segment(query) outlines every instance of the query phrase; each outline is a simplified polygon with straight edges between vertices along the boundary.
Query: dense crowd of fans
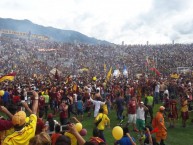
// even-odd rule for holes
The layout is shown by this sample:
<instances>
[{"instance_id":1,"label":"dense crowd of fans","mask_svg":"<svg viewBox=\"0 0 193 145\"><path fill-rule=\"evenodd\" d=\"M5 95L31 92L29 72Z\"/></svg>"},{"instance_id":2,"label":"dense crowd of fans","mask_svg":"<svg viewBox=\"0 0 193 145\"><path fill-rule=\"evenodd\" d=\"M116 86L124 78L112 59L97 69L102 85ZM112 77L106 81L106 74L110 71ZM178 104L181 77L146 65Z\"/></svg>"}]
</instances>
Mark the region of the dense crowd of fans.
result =
<instances>
[{"instance_id":1,"label":"dense crowd of fans","mask_svg":"<svg viewBox=\"0 0 193 145\"><path fill-rule=\"evenodd\" d=\"M100 45L78 44L70 44L48 41L34 40L11 37L13 38L1 36L1 40L1 71L10 71L10 69L16 68L21 74L25 73L26 75L39 74L48 74L52 67L56 67L63 72L63 74L70 73L76 74L77 70L85 67L90 69L90 74L97 75L97 73L101 73L103 70L103 65L106 64L108 68L118 66L121 70L125 64L131 74L141 73L146 70L145 62L147 56L156 63L156 67L162 74L175 72L177 67L193 67L192 48L192 44L183 44L151 45Z\"/></svg>"},{"instance_id":2,"label":"dense crowd of fans","mask_svg":"<svg viewBox=\"0 0 193 145\"><path fill-rule=\"evenodd\" d=\"M133 126L133 130L141 136L140 140L140 144L152 144L159 143L163 145L167 135L167 130L164 123L164 117L169 118L170 127L175 127L175 121L178 117L179 111L177 107L181 108L183 127L187 125L188 114L191 109L192 97L192 88L193 78L191 72L185 74L181 74L175 79L170 77L170 74L176 72L176 68L182 66L193 67L193 44L187 44L146 45L100 45L78 44L72 44L49 41L45 41L6 35L2 34L0 38L0 71L2 76L11 72L17 72L14 81L6 81L0 82L0 90L4 90L0 100L1 106L0 110L9 116L9 120L0 119L0 139L2 144L15 144L46 145L50 144L54 145L67 144L77 145L90 144L113 144L106 141L104 131L107 124L110 128L110 119L108 115L114 108L117 112L117 119L120 126L122 125L124 119L129 118L123 130L123 138L116 141L115 144L130 144L135 145L136 141L129 133L127 128L131 123ZM89 118L94 108L94 119L97 124L93 131L93 136L89 141L85 141L80 132L73 123L79 123L83 120L86 113ZM152 127L148 126L154 121L153 116L153 110L154 104L161 104L165 105L160 107L159 111L156 116L160 121L155 128L158 128L155 139L151 137ZM121 75L118 77L110 77L108 74L110 68L122 70L125 65L128 71L128 76ZM149 66L151 65L155 67L161 72L160 76L150 74ZM128 117L122 114L126 109ZM139 78L135 77L138 73L142 74ZM30 116L27 117L25 112L29 112ZM146 119L149 112L150 120ZM143 133L146 132L143 143ZM151 63L147 63L147 58ZM55 68L54 72L50 71ZM177 106L178 103L182 105Z\"/></svg>"}]
</instances>

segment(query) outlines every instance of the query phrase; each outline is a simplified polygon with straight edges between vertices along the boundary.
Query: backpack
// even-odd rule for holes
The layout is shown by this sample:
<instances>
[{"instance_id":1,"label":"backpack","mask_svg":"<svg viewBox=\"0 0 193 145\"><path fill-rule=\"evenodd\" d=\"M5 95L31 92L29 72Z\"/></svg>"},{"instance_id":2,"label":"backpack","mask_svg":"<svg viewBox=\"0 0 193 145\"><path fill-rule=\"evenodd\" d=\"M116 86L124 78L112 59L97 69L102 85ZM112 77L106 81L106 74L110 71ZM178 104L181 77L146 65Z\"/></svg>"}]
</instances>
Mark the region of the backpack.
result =
<instances>
[{"instance_id":1,"label":"backpack","mask_svg":"<svg viewBox=\"0 0 193 145\"><path fill-rule=\"evenodd\" d=\"M102 115L102 118L98 119L95 123L96 128L101 121L102 121L103 117Z\"/></svg>"}]
</instances>

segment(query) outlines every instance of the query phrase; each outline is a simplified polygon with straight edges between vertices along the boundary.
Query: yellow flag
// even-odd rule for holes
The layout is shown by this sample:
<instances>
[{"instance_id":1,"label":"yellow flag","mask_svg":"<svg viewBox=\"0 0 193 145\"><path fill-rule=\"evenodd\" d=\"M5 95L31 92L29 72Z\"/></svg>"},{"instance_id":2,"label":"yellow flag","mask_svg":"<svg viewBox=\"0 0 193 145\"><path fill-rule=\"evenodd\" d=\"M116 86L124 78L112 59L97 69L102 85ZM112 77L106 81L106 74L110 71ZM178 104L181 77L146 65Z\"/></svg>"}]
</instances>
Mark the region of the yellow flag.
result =
<instances>
[{"instance_id":1,"label":"yellow flag","mask_svg":"<svg viewBox=\"0 0 193 145\"><path fill-rule=\"evenodd\" d=\"M106 78L106 82L109 81L110 78L112 73L112 66L107 74Z\"/></svg>"},{"instance_id":2,"label":"yellow flag","mask_svg":"<svg viewBox=\"0 0 193 145\"><path fill-rule=\"evenodd\" d=\"M180 76L176 73L174 73L170 75L171 78L178 79Z\"/></svg>"},{"instance_id":3,"label":"yellow flag","mask_svg":"<svg viewBox=\"0 0 193 145\"><path fill-rule=\"evenodd\" d=\"M106 64L104 62L104 71L106 71Z\"/></svg>"},{"instance_id":4,"label":"yellow flag","mask_svg":"<svg viewBox=\"0 0 193 145\"><path fill-rule=\"evenodd\" d=\"M6 80L13 81L15 77L16 73L15 72L11 72L13 73L10 73L1 77L0 78L0 82L2 82Z\"/></svg>"},{"instance_id":5,"label":"yellow flag","mask_svg":"<svg viewBox=\"0 0 193 145\"><path fill-rule=\"evenodd\" d=\"M74 84L72 88L73 91L77 91L77 86L78 88L77 84Z\"/></svg>"},{"instance_id":6,"label":"yellow flag","mask_svg":"<svg viewBox=\"0 0 193 145\"><path fill-rule=\"evenodd\" d=\"M89 71L89 69L85 67L81 69L81 71L85 71L85 72Z\"/></svg>"}]
</instances>

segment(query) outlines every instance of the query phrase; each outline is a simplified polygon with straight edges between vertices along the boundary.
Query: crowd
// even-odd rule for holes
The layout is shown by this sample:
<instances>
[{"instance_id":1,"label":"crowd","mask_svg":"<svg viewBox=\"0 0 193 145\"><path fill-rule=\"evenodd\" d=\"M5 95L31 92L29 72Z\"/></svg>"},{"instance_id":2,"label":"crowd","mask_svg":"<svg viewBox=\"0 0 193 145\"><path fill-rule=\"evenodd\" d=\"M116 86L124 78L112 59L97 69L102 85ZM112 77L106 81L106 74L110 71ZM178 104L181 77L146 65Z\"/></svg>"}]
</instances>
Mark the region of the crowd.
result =
<instances>
[{"instance_id":1,"label":"crowd","mask_svg":"<svg viewBox=\"0 0 193 145\"><path fill-rule=\"evenodd\" d=\"M189 44L147 45L100 45L78 44L71 44L49 41L38 40L13 36L2 35L0 38L0 65L1 75L7 74L12 71L17 72L14 81L6 81L0 82L0 97L1 111L9 117L7 119L5 116L0 119L0 134L1 144L6 145L10 144L50 145L48 144L57 145L63 144L80 145L107 144L134 145L138 143L135 138L130 136L128 126L132 125L133 129L139 136L139 144L158 144L163 145L167 136L167 129L165 125L164 118L168 119L170 123L170 128L175 128L176 121L179 117L178 113L181 112L182 123L182 127L186 127L189 116L189 112L192 108L192 88L193 78L191 73L185 74L180 74L178 78L171 78L170 74L175 72L175 69L180 66L185 66L192 67L192 52L193 46ZM123 127L123 137L118 139L113 143L107 142L104 134L106 126L110 127L111 118L109 116L113 108L116 112L118 125ZM91 118L93 113L95 128L93 124L93 135L87 142L81 134L81 130L77 130L76 125L85 119L85 115ZM115 69L121 69L127 65L128 72L128 76L121 75L118 77L107 77L108 70L111 66ZM150 75L146 60L147 56L154 66L161 72L160 76ZM153 117L153 112L155 104L161 104L155 117ZM134 77L139 73L143 74L139 78ZM51 73L52 68L56 68L54 73ZM127 120L125 125L123 126L123 120ZM150 134L155 133L155 138Z\"/></svg>"},{"instance_id":2,"label":"crowd","mask_svg":"<svg viewBox=\"0 0 193 145\"><path fill-rule=\"evenodd\" d=\"M64 74L71 73L76 74L77 70L84 68L89 68L90 75L96 75L100 76L99 74L104 71L103 66L106 63L107 68L114 67L118 67L122 69L124 65L126 65L131 75L138 73L142 73L146 68L145 64L147 56L156 63L156 66L159 71L164 74L169 74L175 72L177 67L193 67L192 52L192 44L178 44L156 45L100 45L78 44L69 44L57 42L36 40L25 39L14 37L11 38L2 34L1 39L1 71L3 70L5 72L17 68L16 70L20 71L19 75L20 74L32 75L33 74L48 74L50 70L54 67L59 68Z\"/></svg>"}]
</instances>

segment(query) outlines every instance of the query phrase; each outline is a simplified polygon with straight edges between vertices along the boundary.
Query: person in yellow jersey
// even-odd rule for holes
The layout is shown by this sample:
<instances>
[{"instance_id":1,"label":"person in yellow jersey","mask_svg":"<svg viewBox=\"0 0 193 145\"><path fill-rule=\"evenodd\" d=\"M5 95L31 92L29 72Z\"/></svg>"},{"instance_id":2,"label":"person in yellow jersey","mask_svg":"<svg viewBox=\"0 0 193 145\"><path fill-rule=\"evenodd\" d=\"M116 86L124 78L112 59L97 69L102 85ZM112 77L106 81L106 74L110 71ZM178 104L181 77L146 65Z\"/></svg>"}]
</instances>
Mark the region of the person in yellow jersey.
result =
<instances>
[{"instance_id":1,"label":"person in yellow jersey","mask_svg":"<svg viewBox=\"0 0 193 145\"><path fill-rule=\"evenodd\" d=\"M71 142L71 145L77 145L77 140L75 136L71 133L67 132L65 132L64 135L69 138L70 138Z\"/></svg>"},{"instance_id":2,"label":"person in yellow jersey","mask_svg":"<svg viewBox=\"0 0 193 145\"><path fill-rule=\"evenodd\" d=\"M1 116L0 119L0 145L1 145L5 137L10 134L13 133L13 125L11 121L9 120L5 120L3 116ZM6 107L2 106L0 106L0 111L6 114L7 115L11 118L13 117L12 113L10 112L9 111Z\"/></svg>"},{"instance_id":3,"label":"person in yellow jersey","mask_svg":"<svg viewBox=\"0 0 193 145\"><path fill-rule=\"evenodd\" d=\"M42 96L45 98L45 107L44 105L45 109L44 107L45 112L45 116L49 115L48 114L49 106L49 102L50 98L48 94L48 90L44 91L46 92L43 92Z\"/></svg>"},{"instance_id":4,"label":"person in yellow jersey","mask_svg":"<svg viewBox=\"0 0 193 145\"><path fill-rule=\"evenodd\" d=\"M106 142L104 135L104 132L103 134L105 127L105 125L108 124L109 129L110 127L110 120L107 115L102 112L104 112L103 108L100 108L99 113L95 119L95 123L96 122L100 119L102 119L98 125L96 126L99 131L99 137L102 139Z\"/></svg>"},{"instance_id":5,"label":"person in yellow jersey","mask_svg":"<svg viewBox=\"0 0 193 145\"><path fill-rule=\"evenodd\" d=\"M71 145L78 145L76 144L80 145L84 145L86 141L84 139L77 130L75 126L76 125L72 123L67 125L68 127L68 131L65 132L64 135L69 138L70 138ZM78 120L76 118L73 119Z\"/></svg>"},{"instance_id":6,"label":"person in yellow jersey","mask_svg":"<svg viewBox=\"0 0 193 145\"><path fill-rule=\"evenodd\" d=\"M7 136L4 140L2 144L3 145L28 145L31 138L33 138L35 135L36 126L37 122L37 117L36 115L38 107L38 102L39 96L38 98L38 93L34 91L32 91L34 98L32 109L31 111L28 106L23 106L29 111L31 115L29 117L29 122L27 126L26 123L26 113L24 111L20 111L13 115L12 119L12 123L14 127L14 133L11 133L13 134ZM23 105L25 105L24 103Z\"/></svg>"},{"instance_id":7,"label":"person in yellow jersey","mask_svg":"<svg viewBox=\"0 0 193 145\"><path fill-rule=\"evenodd\" d=\"M107 102L104 102L106 103L102 105L103 111L104 114L108 115L108 109Z\"/></svg>"},{"instance_id":8,"label":"person in yellow jersey","mask_svg":"<svg viewBox=\"0 0 193 145\"><path fill-rule=\"evenodd\" d=\"M146 96L145 94L145 103L144 101L145 106L149 109L145 111L145 121L147 124L147 117L149 113L150 117L150 125L152 123L153 117L153 113L154 101L153 92L148 91L147 94Z\"/></svg>"},{"instance_id":9,"label":"person in yellow jersey","mask_svg":"<svg viewBox=\"0 0 193 145\"><path fill-rule=\"evenodd\" d=\"M186 122L189 118L188 105L188 100L187 96L183 96L185 97L182 97L181 104L181 111L182 123L182 127L184 127L185 128L186 126Z\"/></svg>"}]
</instances>

